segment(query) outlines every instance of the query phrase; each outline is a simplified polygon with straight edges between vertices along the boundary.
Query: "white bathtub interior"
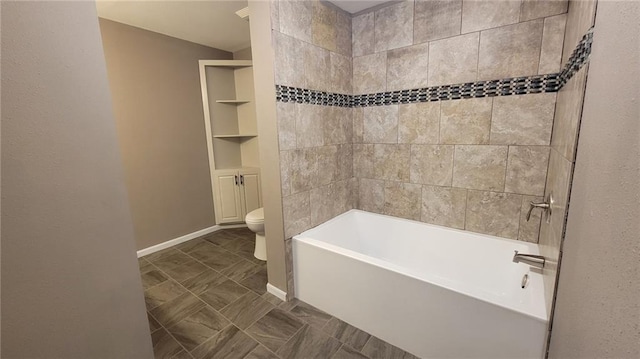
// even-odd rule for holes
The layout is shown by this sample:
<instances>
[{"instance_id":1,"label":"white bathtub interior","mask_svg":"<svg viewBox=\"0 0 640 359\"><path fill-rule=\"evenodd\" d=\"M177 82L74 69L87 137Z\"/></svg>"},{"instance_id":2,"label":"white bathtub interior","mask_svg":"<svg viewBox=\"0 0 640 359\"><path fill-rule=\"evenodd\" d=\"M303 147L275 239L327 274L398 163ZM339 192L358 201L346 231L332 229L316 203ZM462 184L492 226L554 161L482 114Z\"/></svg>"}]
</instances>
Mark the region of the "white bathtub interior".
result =
<instances>
[{"instance_id":1,"label":"white bathtub interior","mask_svg":"<svg viewBox=\"0 0 640 359\"><path fill-rule=\"evenodd\" d=\"M542 358L547 321L541 274L525 264L512 262L513 252L539 254L538 245L447 228L356 210L351 210L295 237L293 241L295 290L297 297L351 324L421 357L489 357ZM525 273L529 278L526 288L520 287Z\"/></svg>"}]
</instances>

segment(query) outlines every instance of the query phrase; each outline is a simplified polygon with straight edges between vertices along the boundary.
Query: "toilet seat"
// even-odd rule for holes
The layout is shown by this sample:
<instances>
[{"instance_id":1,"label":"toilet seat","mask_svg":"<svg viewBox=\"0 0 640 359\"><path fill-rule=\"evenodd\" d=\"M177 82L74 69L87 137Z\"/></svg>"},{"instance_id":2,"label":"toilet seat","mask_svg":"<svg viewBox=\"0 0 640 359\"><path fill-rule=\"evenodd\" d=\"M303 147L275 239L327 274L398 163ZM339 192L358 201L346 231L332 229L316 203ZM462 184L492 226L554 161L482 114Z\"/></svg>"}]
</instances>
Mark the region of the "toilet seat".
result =
<instances>
[{"instance_id":1,"label":"toilet seat","mask_svg":"<svg viewBox=\"0 0 640 359\"><path fill-rule=\"evenodd\" d=\"M245 222L248 224L259 224L264 223L264 212L263 208L259 208L257 209L252 211L247 214L245 218Z\"/></svg>"}]
</instances>

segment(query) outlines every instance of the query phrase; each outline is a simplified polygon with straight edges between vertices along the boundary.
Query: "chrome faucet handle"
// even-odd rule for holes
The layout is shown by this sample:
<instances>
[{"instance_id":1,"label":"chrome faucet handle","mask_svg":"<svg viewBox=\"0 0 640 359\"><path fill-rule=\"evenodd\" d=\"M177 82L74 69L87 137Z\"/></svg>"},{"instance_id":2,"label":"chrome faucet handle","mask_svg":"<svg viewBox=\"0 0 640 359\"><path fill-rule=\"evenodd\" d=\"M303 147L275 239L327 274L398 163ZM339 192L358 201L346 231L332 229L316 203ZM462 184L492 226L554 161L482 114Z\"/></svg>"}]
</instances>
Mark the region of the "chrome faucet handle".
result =
<instances>
[{"instance_id":1,"label":"chrome faucet handle","mask_svg":"<svg viewBox=\"0 0 640 359\"><path fill-rule=\"evenodd\" d=\"M553 199L553 195L550 193L546 201L542 202L537 202L531 201L530 203L530 207L527 213L526 217L526 221L530 221L531 214L534 208L539 208L543 209L546 215L547 224L548 222L549 224L552 208L552 206L554 202Z\"/></svg>"},{"instance_id":2,"label":"chrome faucet handle","mask_svg":"<svg viewBox=\"0 0 640 359\"><path fill-rule=\"evenodd\" d=\"M539 255L525 254L521 254L516 249L512 261L516 263L522 262L534 267L543 268L546 262L546 257Z\"/></svg>"},{"instance_id":3,"label":"chrome faucet handle","mask_svg":"<svg viewBox=\"0 0 640 359\"><path fill-rule=\"evenodd\" d=\"M531 216L531 214L534 208L539 208L546 209L550 207L550 206L548 203L544 202L535 202L531 201L530 203L530 207L528 211L526 216L526 220L529 221Z\"/></svg>"}]
</instances>

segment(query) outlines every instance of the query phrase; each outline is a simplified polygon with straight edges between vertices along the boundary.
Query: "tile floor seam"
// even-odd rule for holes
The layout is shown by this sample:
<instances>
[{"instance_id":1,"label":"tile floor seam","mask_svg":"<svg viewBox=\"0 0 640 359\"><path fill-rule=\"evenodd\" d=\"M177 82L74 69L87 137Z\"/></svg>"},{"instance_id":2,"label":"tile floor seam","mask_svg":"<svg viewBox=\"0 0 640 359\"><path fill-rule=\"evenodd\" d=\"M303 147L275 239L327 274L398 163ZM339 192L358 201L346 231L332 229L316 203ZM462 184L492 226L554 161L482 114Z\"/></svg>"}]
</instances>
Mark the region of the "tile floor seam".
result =
<instances>
[{"instance_id":1,"label":"tile floor seam","mask_svg":"<svg viewBox=\"0 0 640 359\"><path fill-rule=\"evenodd\" d=\"M147 310L147 314L151 316L160 326L160 328L155 331L153 331L153 333L157 332L159 330L164 330L189 356L193 358L191 354L181 342L176 339L174 335L170 332L168 328L167 328L154 316L148 311ZM152 349L154 346L152 342L152 344ZM175 357L175 356L176 355L172 356Z\"/></svg>"},{"instance_id":2,"label":"tile floor seam","mask_svg":"<svg viewBox=\"0 0 640 359\"><path fill-rule=\"evenodd\" d=\"M251 335L250 333L246 332L246 330L242 330L243 332L244 333L257 342L258 342L259 346L261 346L265 348L268 351L273 354L278 358L283 358L275 352L273 351L264 344L259 340ZM253 352L253 349L248 355L247 356ZM248 326L247 330L249 328Z\"/></svg>"},{"instance_id":3,"label":"tile floor seam","mask_svg":"<svg viewBox=\"0 0 640 359\"><path fill-rule=\"evenodd\" d=\"M287 345L292 339L296 337L296 335L302 331L306 326L310 326L308 323L304 322L303 323L303 324L289 339L282 344L278 350L279 350ZM279 355L278 356L278 357L283 358L283 356Z\"/></svg>"},{"instance_id":4,"label":"tile floor seam","mask_svg":"<svg viewBox=\"0 0 640 359\"><path fill-rule=\"evenodd\" d=\"M191 352L195 352L197 349L201 347L212 339L217 336L222 332L232 326L234 326L234 324L233 323L229 321L229 324L220 330L219 332L208 338L204 341L192 349L192 351L187 353L191 354ZM194 359L195 357L196 356L191 355ZM236 327L239 331L240 329Z\"/></svg>"},{"instance_id":5,"label":"tile floor seam","mask_svg":"<svg viewBox=\"0 0 640 359\"><path fill-rule=\"evenodd\" d=\"M206 306L190 314L170 327L165 326L164 324L159 321L156 317L152 315L150 311L146 312L153 317L159 324L192 358L195 358L191 353L195 348L191 351L187 350L185 346L178 340L174 336L169 329L170 328L174 327L185 320L189 316L198 312L204 308L208 307L222 316L229 321L229 325L224 328L214 335L208 338L202 343L199 346L210 340L212 338L219 334L222 330L226 329L230 325L234 325L232 321L221 313L217 311L207 303L205 302L198 296L190 290L180 283L176 281L176 282L188 292L205 305ZM175 279L167 274L165 273L171 279L175 281ZM162 272L164 273L161 269L157 268ZM155 266L152 262L151 264Z\"/></svg>"},{"instance_id":6,"label":"tile floor seam","mask_svg":"<svg viewBox=\"0 0 640 359\"><path fill-rule=\"evenodd\" d=\"M340 341L339 341L341 345L338 348L335 353L333 353L329 359L331 359L335 358L335 357L345 345L345 344Z\"/></svg>"}]
</instances>

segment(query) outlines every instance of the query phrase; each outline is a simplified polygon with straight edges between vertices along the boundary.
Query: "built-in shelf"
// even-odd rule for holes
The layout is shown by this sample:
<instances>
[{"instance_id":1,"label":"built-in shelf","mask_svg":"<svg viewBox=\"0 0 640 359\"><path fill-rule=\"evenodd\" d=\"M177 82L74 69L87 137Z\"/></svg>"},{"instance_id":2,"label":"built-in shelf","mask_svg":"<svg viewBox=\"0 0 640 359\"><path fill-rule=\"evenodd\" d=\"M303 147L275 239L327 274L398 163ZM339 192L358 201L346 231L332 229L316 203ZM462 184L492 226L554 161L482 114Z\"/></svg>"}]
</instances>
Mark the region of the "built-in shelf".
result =
<instances>
[{"instance_id":1,"label":"built-in shelf","mask_svg":"<svg viewBox=\"0 0 640 359\"><path fill-rule=\"evenodd\" d=\"M231 104L241 104L248 103L251 101L249 100L216 100L216 103Z\"/></svg>"},{"instance_id":2,"label":"built-in shelf","mask_svg":"<svg viewBox=\"0 0 640 359\"><path fill-rule=\"evenodd\" d=\"M253 137L257 137L257 134L234 134L230 135L215 135L212 137L217 138L240 138Z\"/></svg>"},{"instance_id":3,"label":"built-in shelf","mask_svg":"<svg viewBox=\"0 0 640 359\"><path fill-rule=\"evenodd\" d=\"M199 60L199 63L203 66L221 67L234 68L232 69L247 67L252 67L252 60Z\"/></svg>"}]
</instances>

